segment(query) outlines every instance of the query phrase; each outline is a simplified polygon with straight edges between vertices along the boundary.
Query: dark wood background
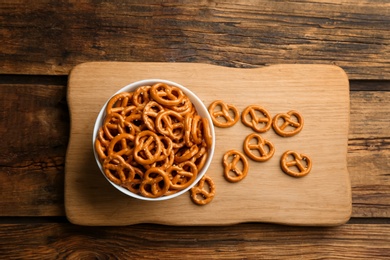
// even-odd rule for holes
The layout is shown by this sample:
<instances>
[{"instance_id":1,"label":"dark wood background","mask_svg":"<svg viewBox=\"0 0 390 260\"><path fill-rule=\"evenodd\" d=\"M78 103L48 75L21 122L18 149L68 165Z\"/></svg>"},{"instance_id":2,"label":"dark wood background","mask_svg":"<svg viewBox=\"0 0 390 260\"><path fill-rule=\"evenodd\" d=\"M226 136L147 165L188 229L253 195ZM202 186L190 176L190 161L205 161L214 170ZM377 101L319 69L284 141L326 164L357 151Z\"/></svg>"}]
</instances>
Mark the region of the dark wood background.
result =
<instances>
[{"instance_id":1,"label":"dark wood background","mask_svg":"<svg viewBox=\"0 0 390 260\"><path fill-rule=\"evenodd\" d=\"M0 259L59 259L158 258L162 259L187 257L197 259L223 258L238 259L278 259L282 258L327 259L386 259L390 254L390 2L385 0L341 1L205 1L99 1L0 1ZM64 163L69 134L69 115L66 97L68 72L77 64L89 61L142 61L207 63L225 66L250 68L282 63L333 64L340 66L347 72L350 80L350 125L348 155L348 166L351 177L353 208L351 221L342 226L329 228L311 227L289 227L269 224L251 223L220 227L175 227L147 224L124 227L84 227L70 224L65 217L64 204Z\"/></svg>"}]
</instances>

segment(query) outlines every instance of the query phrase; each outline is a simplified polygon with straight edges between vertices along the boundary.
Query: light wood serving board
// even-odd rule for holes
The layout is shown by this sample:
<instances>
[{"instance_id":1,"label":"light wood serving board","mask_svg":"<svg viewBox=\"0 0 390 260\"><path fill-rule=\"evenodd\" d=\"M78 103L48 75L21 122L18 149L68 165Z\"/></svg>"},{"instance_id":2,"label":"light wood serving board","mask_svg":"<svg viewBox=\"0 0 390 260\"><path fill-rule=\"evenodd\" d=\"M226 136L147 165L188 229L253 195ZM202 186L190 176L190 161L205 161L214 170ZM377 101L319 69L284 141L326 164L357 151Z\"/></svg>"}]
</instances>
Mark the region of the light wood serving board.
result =
<instances>
[{"instance_id":1,"label":"light wood serving board","mask_svg":"<svg viewBox=\"0 0 390 260\"><path fill-rule=\"evenodd\" d=\"M308 225L325 226L340 225L349 220L351 213L351 191L346 159L349 121L349 85L347 76L339 67L327 65L277 65L253 69L230 68L204 64L184 63L136 63L114 62L95 62L81 64L75 67L70 74L68 89L68 99L71 118L71 131L66 160L65 191L65 205L67 218L74 224L95 226L126 225L141 223L154 223L170 225L225 225L246 222L263 222L293 225ZM231 128L216 128L216 151L207 174L212 177L216 185L216 196L210 204L203 206L193 205L188 193L168 201L154 202L136 200L121 193L109 184L97 167L92 151L92 133L95 120L102 106L111 95L124 86L132 82L149 78L164 79L174 81L190 89L199 96L206 106L218 98L236 106L241 111L250 104L259 104L266 108L272 116L294 109L302 113L305 121L303 129L297 136L285 138L279 137L272 129L262 135L275 145L276 151L272 159L262 163L249 160L250 169L248 175L243 181L236 183L229 183L223 178L222 157L227 150L234 149L242 150L243 139L253 131L239 122ZM310 155L313 162L312 172L302 178L295 178L288 176L281 171L278 161L285 150L293 150Z\"/></svg>"}]
</instances>

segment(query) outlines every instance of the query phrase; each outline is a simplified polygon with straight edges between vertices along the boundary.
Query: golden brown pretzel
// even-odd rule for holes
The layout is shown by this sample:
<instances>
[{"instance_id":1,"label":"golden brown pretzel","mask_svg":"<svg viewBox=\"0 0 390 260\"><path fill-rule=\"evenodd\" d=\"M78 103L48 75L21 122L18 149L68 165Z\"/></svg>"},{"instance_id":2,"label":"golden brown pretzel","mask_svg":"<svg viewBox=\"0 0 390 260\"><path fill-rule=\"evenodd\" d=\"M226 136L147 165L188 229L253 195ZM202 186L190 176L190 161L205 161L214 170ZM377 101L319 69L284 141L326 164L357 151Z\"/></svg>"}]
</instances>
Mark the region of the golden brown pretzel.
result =
<instances>
[{"instance_id":1,"label":"golden brown pretzel","mask_svg":"<svg viewBox=\"0 0 390 260\"><path fill-rule=\"evenodd\" d=\"M208 156L207 148L205 146L201 146L197 154L191 158L191 161L196 164L197 168L198 166L198 171L202 171L201 170L205 164L206 161Z\"/></svg>"},{"instance_id":2,"label":"golden brown pretzel","mask_svg":"<svg viewBox=\"0 0 390 260\"><path fill-rule=\"evenodd\" d=\"M150 93L153 99L157 102L162 105L169 106L175 106L179 105L182 101L184 96L184 94L179 88L174 86L170 86L164 83L157 83L152 86Z\"/></svg>"},{"instance_id":3,"label":"golden brown pretzel","mask_svg":"<svg viewBox=\"0 0 390 260\"><path fill-rule=\"evenodd\" d=\"M140 184L139 190L140 194L146 197L153 198L161 197L162 196L166 194L170 186L170 181L167 173L163 170L159 168L153 167L149 169L144 173L144 174L142 182Z\"/></svg>"},{"instance_id":4,"label":"golden brown pretzel","mask_svg":"<svg viewBox=\"0 0 390 260\"><path fill-rule=\"evenodd\" d=\"M282 156L280 162L282 170L287 174L294 177L302 177L308 174L311 170L312 166L312 163L311 158L304 154L300 154L294 151L288 150ZM292 159L288 158L291 157Z\"/></svg>"},{"instance_id":5,"label":"golden brown pretzel","mask_svg":"<svg viewBox=\"0 0 390 260\"><path fill-rule=\"evenodd\" d=\"M251 133L253 134L248 135L245 140L243 146L245 154L252 159L256 161L263 162L268 160L274 155L275 149L273 144L269 141L263 138L260 134L255 133ZM255 143L253 141L254 139Z\"/></svg>"},{"instance_id":6,"label":"golden brown pretzel","mask_svg":"<svg viewBox=\"0 0 390 260\"><path fill-rule=\"evenodd\" d=\"M134 158L139 164L144 165L151 164L158 160L161 154L162 146L160 139L155 133L149 130L146 130L141 132L136 136L135 141L134 154Z\"/></svg>"},{"instance_id":7,"label":"golden brown pretzel","mask_svg":"<svg viewBox=\"0 0 390 260\"><path fill-rule=\"evenodd\" d=\"M170 187L170 189L174 189L175 190L179 189L180 190L187 188L189 186L194 182L198 175L198 169L196 165L192 162L191 161L187 161L177 165L173 165L166 170L167 173L171 182Z\"/></svg>"},{"instance_id":8,"label":"golden brown pretzel","mask_svg":"<svg viewBox=\"0 0 390 260\"><path fill-rule=\"evenodd\" d=\"M126 107L132 104L132 99L133 93L123 92L115 95L110 99L106 107L106 114L115 113L119 113L123 111Z\"/></svg>"},{"instance_id":9,"label":"golden brown pretzel","mask_svg":"<svg viewBox=\"0 0 390 260\"><path fill-rule=\"evenodd\" d=\"M143 179L144 172L140 169L136 167L132 166L132 167L134 170L134 176L131 180L127 180L121 183L120 185L125 188L136 194L140 193L139 192L140 185Z\"/></svg>"},{"instance_id":10,"label":"golden brown pretzel","mask_svg":"<svg viewBox=\"0 0 390 260\"><path fill-rule=\"evenodd\" d=\"M169 137L165 136L158 136L162 145L162 150L160 155L157 160L158 161L165 160L171 153L173 149L173 144L172 140Z\"/></svg>"},{"instance_id":11,"label":"golden brown pretzel","mask_svg":"<svg viewBox=\"0 0 390 260\"><path fill-rule=\"evenodd\" d=\"M225 128L233 126L239 119L239 112L237 108L234 105L228 104L220 100L217 100L210 104L210 105L208 109L214 125L220 127ZM217 107L220 107L220 110L216 110ZM224 118L220 121L219 118Z\"/></svg>"},{"instance_id":12,"label":"golden brown pretzel","mask_svg":"<svg viewBox=\"0 0 390 260\"><path fill-rule=\"evenodd\" d=\"M144 108L147 103L151 100L150 93L151 86L144 86L137 88L133 94L133 104L139 109Z\"/></svg>"},{"instance_id":13,"label":"golden brown pretzel","mask_svg":"<svg viewBox=\"0 0 390 260\"><path fill-rule=\"evenodd\" d=\"M116 155L128 157L133 154L134 142L134 136L130 134L124 133L116 136L112 139L108 147L107 155L111 155L116 154Z\"/></svg>"},{"instance_id":14,"label":"golden brown pretzel","mask_svg":"<svg viewBox=\"0 0 390 260\"><path fill-rule=\"evenodd\" d=\"M203 205L207 204L211 202L215 196L216 190L215 185L212 179L208 175L204 175L198 183L198 184L193 187L190 192L192 201L196 204L199 205Z\"/></svg>"},{"instance_id":15,"label":"golden brown pretzel","mask_svg":"<svg viewBox=\"0 0 390 260\"><path fill-rule=\"evenodd\" d=\"M155 125L156 129L160 134L165 135L173 139L174 140L178 140L184 137L184 130L183 117L178 113L174 111L170 110L166 111L164 111L158 114L156 118Z\"/></svg>"},{"instance_id":16,"label":"golden brown pretzel","mask_svg":"<svg viewBox=\"0 0 390 260\"><path fill-rule=\"evenodd\" d=\"M107 146L104 146L99 139L96 139L95 143L94 147L95 145L95 150L97 153L100 160L101 161L103 161L107 156Z\"/></svg>"},{"instance_id":17,"label":"golden brown pretzel","mask_svg":"<svg viewBox=\"0 0 390 260\"><path fill-rule=\"evenodd\" d=\"M189 148L179 149L177 153L176 152L174 161L177 163L179 163L184 162L189 160L197 154L199 150L199 147L195 144Z\"/></svg>"},{"instance_id":18,"label":"golden brown pretzel","mask_svg":"<svg viewBox=\"0 0 390 260\"><path fill-rule=\"evenodd\" d=\"M202 118L203 132L203 137L205 141L207 147L210 148L212 147L212 144L213 140L210 127L209 122L206 118Z\"/></svg>"},{"instance_id":19,"label":"golden brown pretzel","mask_svg":"<svg viewBox=\"0 0 390 260\"><path fill-rule=\"evenodd\" d=\"M185 145L189 147L191 147L194 143L192 139L192 130L193 114L189 113L187 113L184 118L184 137Z\"/></svg>"},{"instance_id":20,"label":"golden brown pretzel","mask_svg":"<svg viewBox=\"0 0 390 260\"><path fill-rule=\"evenodd\" d=\"M109 156L104 160L103 165L104 172L107 177L114 183L119 185L124 182L128 182L132 180L134 178L135 174L135 170L130 165L126 163L122 157L116 154L114 154Z\"/></svg>"},{"instance_id":21,"label":"golden brown pretzel","mask_svg":"<svg viewBox=\"0 0 390 260\"><path fill-rule=\"evenodd\" d=\"M157 167L163 170L165 170L169 168L170 166L174 165L174 159L175 155L174 151L171 151L171 152L167 157L162 160L159 160L153 163L153 164L143 166L147 169L151 168L152 167Z\"/></svg>"},{"instance_id":22,"label":"golden brown pretzel","mask_svg":"<svg viewBox=\"0 0 390 260\"><path fill-rule=\"evenodd\" d=\"M243 111L241 116L242 120L242 123L247 126L252 128L255 131L259 133L263 133L269 130L272 124L272 119L268 111L264 108L258 105L250 105Z\"/></svg>"},{"instance_id":23,"label":"golden brown pretzel","mask_svg":"<svg viewBox=\"0 0 390 260\"><path fill-rule=\"evenodd\" d=\"M197 115L194 115L192 120L191 129L191 133L192 141L196 144L200 144L203 140L203 129L202 120L201 116Z\"/></svg>"},{"instance_id":24,"label":"golden brown pretzel","mask_svg":"<svg viewBox=\"0 0 390 260\"><path fill-rule=\"evenodd\" d=\"M98 135L97 140L99 140L102 146L107 147L110 143L110 138L106 136L106 135L103 130L103 126L102 128L101 126L98 132Z\"/></svg>"},{"instance_id":25,"label":"golden brown pretzel","mask_svg":"<svg viewBox=\"0 0 390 260\"><path fill-rule=\"evenodd\" d=\"M194 107L192 103L188 97L187 96L183 96L183 98L181 102L178 105L170 106L170 110L171 109L174 111L179 113L180 115L185 116L185 114L194 112L193 111Z\"/></svg>"},{"instance_id":26,"label":"golden brown pretzel","mask_svg":"<svg viewBox=\"0 0 390 260\"><path fill-rule=\"evenodd\" d=\"M142 117L143 122L147 127L149 130L156 131L155 126L155 120L158 114L164 111L164 107L162 106L158 103L154 101L150 101L145 105L143 110Z\"/></svg>"},{"instance_id":27,"label":"golden brown pretzel","mask_svg":"<svg viewBox=\"0 0 390 260\"><path fill-rule=\"evenodd\" d=\"M283 137L289 137L295 135L301 131L303 127L304 123L304 122L303 118L299 112L292 110L287 113L281 113L276 115L273 120L273 127L275 132L279 135ZM282 125L279 121L283 121Z\"/></svg>"},{"instance_id":28,"label":"golden brown pretzel","mask_svg":"<svg viewBox=\"0 0 390 260\"><path fill-rule=\"evenodd\" d=\"M231 151L226 152L223 158L224 172L224 176L227 181L232 182L238 182L245 178L247 175L249 169L249 165L248 161L245 156L245 155L238 151L234 150L229 150ZM240 161L242 165L242 167L239 167Z\"/></svg>"},{"instance_id":29,"label":"golden brown pretzel","mask_svg":"<svg viewBox=\"0 0 390 260\"><path fill-rule=\"evenodd\" d=\"M132 110L124 116L125 118L125 126L127 126L130 130L136 132L134 133L138 133L147 128L145 124L143 124L142 119L142 111L137 109L134 109Z\"/></svg>"},{"instance_id":30,"label":"golden brown pretzel","mask_svg":"<svg viewBox=\"0 0 390 260\"><path fill-rule=\"evenodd\" d=\"M102 128L105 134L109 139L113 139L114 137L115 136L121 133L124 133L125 123L125 121L122 115L118 113L111 113L106 116L106 117L103 123Z\"/></svg>"},{"instance_id":31,"label":"golden brown pretzel","mask_svg":"<svg viewBox=\"0 0 390 260\"><path fill-rule=\"evenodd\" d=\"M118 125L118 132L121 133L129 133L133 135L141 131L140 127L139 126L140 113L136 106L132 105L130 105L125 108L120 114L124 120L123 123L120 120L121 125ZM107 119L111 116L107 115L106 117Z\"/></svg>"},{"instance_id":32,"label":"golden brown pretzel","mask_svg":"<svg viewBox=\"0 0 390 260\"><path fill-rule=\"evenodd\" d=\"M172 139L173 147L175 150L176 151L181 148L185 146L184 133L183 136L179 139L176 140Z\"/></svg>"}]
</instances>

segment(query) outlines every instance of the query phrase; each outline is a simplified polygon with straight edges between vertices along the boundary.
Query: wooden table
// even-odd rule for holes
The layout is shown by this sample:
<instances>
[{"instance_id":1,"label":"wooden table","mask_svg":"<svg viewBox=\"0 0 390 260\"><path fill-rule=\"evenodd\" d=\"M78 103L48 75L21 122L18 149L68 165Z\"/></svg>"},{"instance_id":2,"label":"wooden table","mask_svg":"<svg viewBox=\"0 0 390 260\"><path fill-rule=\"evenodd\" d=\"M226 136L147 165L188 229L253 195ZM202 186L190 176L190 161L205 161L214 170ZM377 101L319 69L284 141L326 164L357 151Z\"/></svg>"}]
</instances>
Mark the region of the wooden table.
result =
<instances>
[{"instance_id":1,"label":"wooden table","mask_svg":"<svg viewBox=\"0 0 390 260\"><path fill-rule=\"evenodd\" d=\"M384 0L368 1L240 1L233 4L222 1L203 1L196 3L189 1L136 1L133 5L120 1L50 1L44 4L39 1L1 1L0 10L0 259L57 259L156 258L163 259L187 257L197 259L224 258L309 259L383 259L390 256L390 52L390 3ZM303 227L256 223L247 223L225 226L209 226L193 227L144 224L122 227L89 227L70 224L64 214L64 170L70 123L66 97L68 74L75 65L89 61L136 61L205 63L232 67L249 68L267 66L273 64L334 64L344 69L350 80L350 124L348 150L348 167L351 179L353 204L352 217L347 224L336 227Z\"/></svg>"}]
</instances>

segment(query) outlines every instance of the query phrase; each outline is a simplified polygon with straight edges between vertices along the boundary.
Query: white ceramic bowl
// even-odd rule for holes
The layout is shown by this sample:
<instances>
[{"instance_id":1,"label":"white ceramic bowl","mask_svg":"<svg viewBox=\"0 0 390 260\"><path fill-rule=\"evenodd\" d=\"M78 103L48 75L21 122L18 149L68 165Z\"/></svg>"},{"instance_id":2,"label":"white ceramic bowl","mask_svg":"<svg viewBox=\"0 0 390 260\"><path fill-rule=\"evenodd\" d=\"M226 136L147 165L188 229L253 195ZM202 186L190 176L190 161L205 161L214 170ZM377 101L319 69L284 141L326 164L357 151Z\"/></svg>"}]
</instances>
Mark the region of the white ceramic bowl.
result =
<instances>
[{"instance_id":1,"label":"white ceramic bowl","mask_svg":"<svg viewBox=\"0 0 390 260\"><path fill-rule=\"evenodd\" d=\"M107 101L103 106L95 122L93 131L92 144L95 158L99 168L106 179L117 189L123 193L127 195L141 200L152 201L159 201L171 199L179 196L191 189L195 185L196 185L206 172L209 167L212 160L215 148L215 132L213 124L207 108L204 104L193 92L181 85L177 83L171 81L160 79L147 79L132 83L122 88L112 95L113 96L118 93L125 92L133 92L139 87L147 85L151 86L159 82L178 87L187 95L195 107L199 115L207 119L211 130L212 138L212 146L208 152L208 157L203 168L199 173L195 181L188 187L180 191L170 195L154 198L150 198L139 195L132 192L114 183L106 177L103 170L102 165L100 161L94 145L96 139L98 135L98 131L102 124L106 115L105 113L105 109L110 98Z\"/></svg>"}]
</instances>

